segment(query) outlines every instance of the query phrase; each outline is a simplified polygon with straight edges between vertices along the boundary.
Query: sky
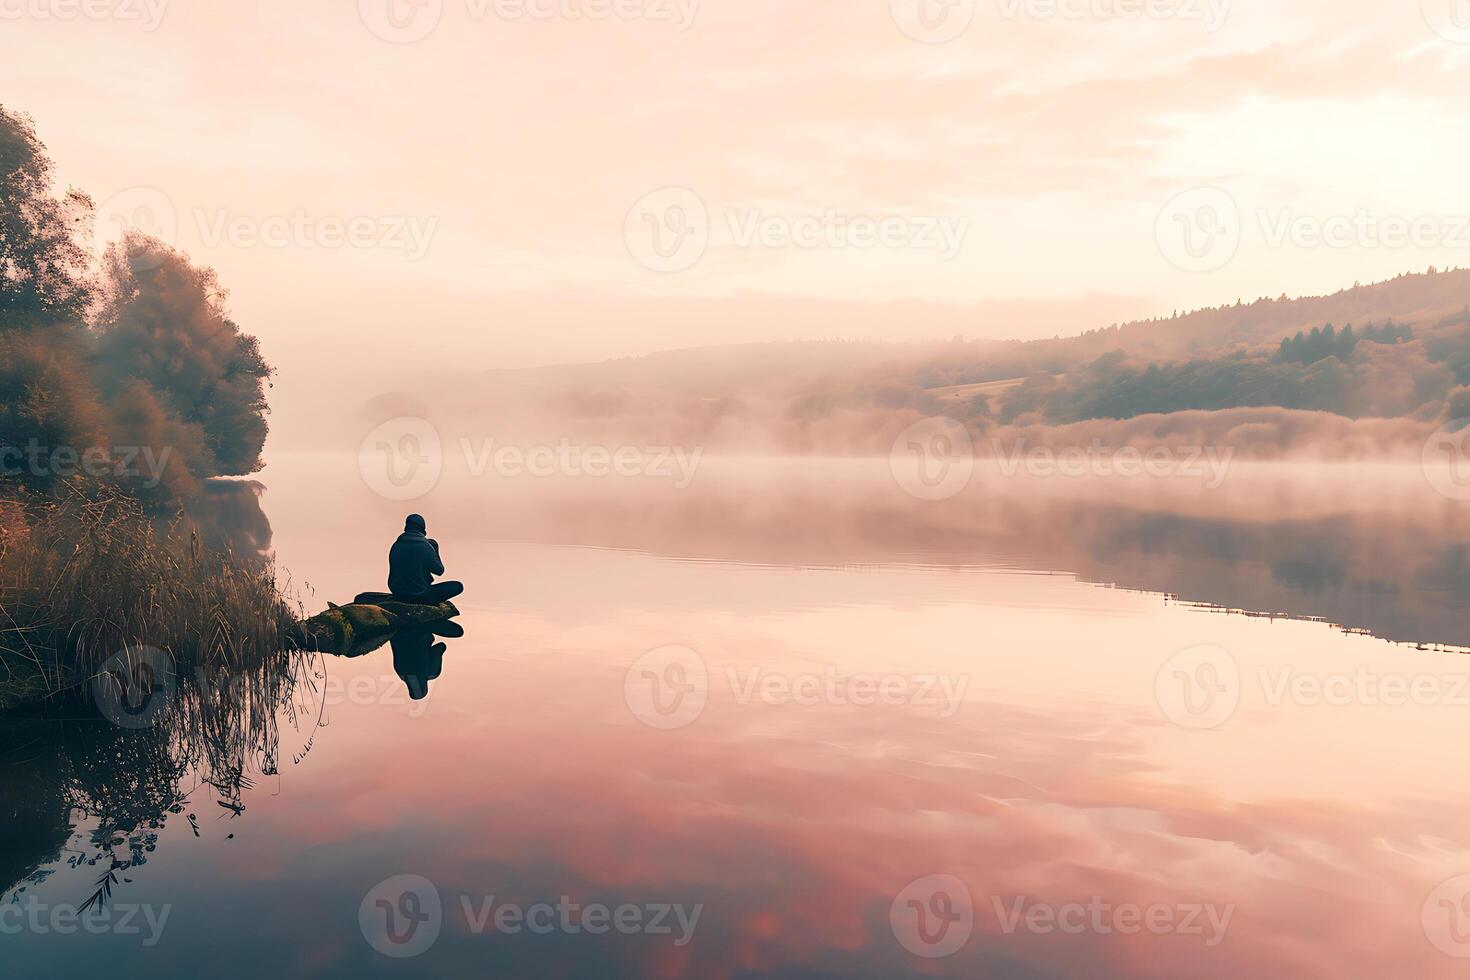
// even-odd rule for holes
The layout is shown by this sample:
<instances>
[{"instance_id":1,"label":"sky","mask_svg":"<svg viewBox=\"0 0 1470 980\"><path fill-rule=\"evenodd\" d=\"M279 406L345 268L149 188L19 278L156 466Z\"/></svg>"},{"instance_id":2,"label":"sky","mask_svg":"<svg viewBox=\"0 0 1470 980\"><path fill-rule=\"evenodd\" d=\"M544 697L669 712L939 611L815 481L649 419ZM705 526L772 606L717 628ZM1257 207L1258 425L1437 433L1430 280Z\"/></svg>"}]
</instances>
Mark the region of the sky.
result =
<instances>
[{"instance_id":1,"label":"sky","mask_svg":"<svg viewBox=\"0 0 1470 980\"><path fill-rule=\"evenodd\" d=\"M1428 266L1470 265L1470 207L1462 193L1469 138L1470 0L388 0L254 0L0 0L0 101L33 115L64 182L90 192L99 204L99 247L127 224L151 229L220 273L234 316L285 373L330 364L365 370L502 368L633 355L668 348L793 338L1042 337L1263 295L1322 293Z\"/></svg>"}]
</instances>

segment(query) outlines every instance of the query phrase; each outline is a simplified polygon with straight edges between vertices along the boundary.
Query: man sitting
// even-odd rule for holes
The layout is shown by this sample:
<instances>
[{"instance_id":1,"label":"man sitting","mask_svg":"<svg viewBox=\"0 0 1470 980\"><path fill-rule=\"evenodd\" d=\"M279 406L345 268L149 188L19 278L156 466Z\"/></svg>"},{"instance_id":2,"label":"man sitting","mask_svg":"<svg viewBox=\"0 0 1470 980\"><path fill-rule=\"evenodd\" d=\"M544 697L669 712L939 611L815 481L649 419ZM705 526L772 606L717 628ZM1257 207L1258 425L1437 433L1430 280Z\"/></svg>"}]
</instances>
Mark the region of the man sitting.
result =
<instances>
[{"instance_id":1,"label":"man sitting","mask_svg":"<svg viewBox=\"0 0 1470 980\"><path fill-rule=\"evenodd\" d=\"M464 586L455 580L433 584L433 576L444 574L445 570L441 560L437 541L427 538L425 518L415 513L406 519L404 531L390 548L388 586L394 600L418 604L437 604L454 598L464 592Z\"/></svg>"}]
</instances>

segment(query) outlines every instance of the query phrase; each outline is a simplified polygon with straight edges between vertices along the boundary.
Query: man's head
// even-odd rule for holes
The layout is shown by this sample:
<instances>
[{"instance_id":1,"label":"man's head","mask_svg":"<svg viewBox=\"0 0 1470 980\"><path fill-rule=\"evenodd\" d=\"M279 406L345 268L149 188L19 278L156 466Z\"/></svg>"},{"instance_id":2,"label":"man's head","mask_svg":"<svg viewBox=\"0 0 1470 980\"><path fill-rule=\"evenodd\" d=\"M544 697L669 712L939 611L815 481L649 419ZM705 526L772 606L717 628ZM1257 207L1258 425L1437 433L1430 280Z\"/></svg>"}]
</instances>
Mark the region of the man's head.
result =
<instances>
[{"instance_id":1,"label":"man's head","mask_svg":"<svg viewBox=\"0 0 1470 980\"><path fill-rule=\"evenodd\" d=\"M406 518L405 525L405 531L409 532L426 533L426 521L422 516L415 514L411 514Z\"/></svg>"}]
</instances>

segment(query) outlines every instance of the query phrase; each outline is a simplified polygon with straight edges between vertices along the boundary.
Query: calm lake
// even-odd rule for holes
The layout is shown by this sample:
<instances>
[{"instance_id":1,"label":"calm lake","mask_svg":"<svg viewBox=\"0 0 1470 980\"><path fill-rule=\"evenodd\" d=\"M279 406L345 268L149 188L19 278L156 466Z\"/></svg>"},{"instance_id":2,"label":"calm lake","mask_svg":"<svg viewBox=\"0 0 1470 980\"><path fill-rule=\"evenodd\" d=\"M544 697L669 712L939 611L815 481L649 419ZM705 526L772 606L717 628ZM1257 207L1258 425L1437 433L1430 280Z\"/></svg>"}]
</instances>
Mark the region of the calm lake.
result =
<instances>
[{"instance_id":1,"label":"calm lake","mask_svg":"<svg viewBox=\"0 0 1470 980\"><path fill-rule=\"evenodd\" d=\"M425 513L452 577L465 581L461 636L416 657L431 696L411 701L389 646L355 659L301 656L283 683L253 684L230 711L133 731L83 716L25 724L4 733L4 787L21 815L1 843L0 953L8 976L1091 977L1463 977L1470 938L1470 804L1463 759L1470 738L1470 555L1470 505L1435 493L1418 469L1235 465L1221 487L1197 478L1010 479L984 466L966 492L942 502L915 499L880 462L705 460L692 487L661 478L509 481L452 471L422 500L386 501L365 484L354 457L276 457L261 479L278 564L311 613L383 585L386 549L409 511ZM64 915L96 891L107 851L129 859L91 928Z\"/></svg>"}]
</instances>

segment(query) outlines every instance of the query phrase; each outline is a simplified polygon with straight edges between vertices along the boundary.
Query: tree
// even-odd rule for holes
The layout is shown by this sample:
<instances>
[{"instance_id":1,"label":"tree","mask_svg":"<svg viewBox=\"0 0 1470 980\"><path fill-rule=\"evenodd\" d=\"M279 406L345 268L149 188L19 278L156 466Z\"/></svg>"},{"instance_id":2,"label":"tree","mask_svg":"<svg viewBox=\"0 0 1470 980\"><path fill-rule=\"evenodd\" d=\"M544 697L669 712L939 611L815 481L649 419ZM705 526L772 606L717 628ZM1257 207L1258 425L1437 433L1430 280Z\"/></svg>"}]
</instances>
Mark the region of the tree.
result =
<instances>
[{"instance_id":1,"label":"tree","mask_svg":"<svg viewBox=\"0 0 1470 980\"><path fill-rule=\"evenodd\" d=\"M11 330L63 324L82 326L91 297L89 277L90 255L83 242L92 229L93 203L89 197L73 189L60 199L51 196L53 166L29 118L9 112L0 105L0 329Z\"/></svg>"},{"instance_id":2,"label":"tree","mask_svg":"<svg viewBox=\"0 0 1470 980\"><path fill-rule=\"evenodd\" d=\"M146 383L168 414L203 431L203 442L212 457L205 467L206 474L242 475L258 471L267 431L264 385L272 373L260 353L259 344L228 317L224 304L227 296L212 269L194 267L184 255L158 241L133 234L111 247L104 264L106 304L98 320L99 379L105 396L114 397L135 380ZM148 261L135 260L146 253Z\"/></svg>"},{"instance_id":3,"label":"tree","mask_svg":"<svg viewBox=\"0 0 1470 980\"><path fill-rule=\"evenodd\" d=\"M0 109L0 468L0 484L12 481L44 491L60 478L121 482L159 508L195 494L207 478L258 471L267 430L264 387L271 374L255 338L243 333L225 312L225 293L211 270L193 267L186 256L146 236L131 234L110 248L99 275L89 248L93 211L90 199L75 190L57 198L52 189L53 166L29 119ZM161 472L119 474L119 456L149 452L166 463ZM91 458L90 469L77 465L81 458Z\"/></svg>"}]
</instances>

